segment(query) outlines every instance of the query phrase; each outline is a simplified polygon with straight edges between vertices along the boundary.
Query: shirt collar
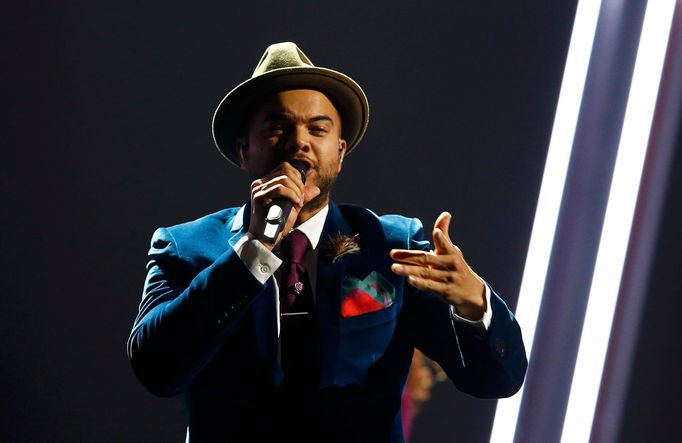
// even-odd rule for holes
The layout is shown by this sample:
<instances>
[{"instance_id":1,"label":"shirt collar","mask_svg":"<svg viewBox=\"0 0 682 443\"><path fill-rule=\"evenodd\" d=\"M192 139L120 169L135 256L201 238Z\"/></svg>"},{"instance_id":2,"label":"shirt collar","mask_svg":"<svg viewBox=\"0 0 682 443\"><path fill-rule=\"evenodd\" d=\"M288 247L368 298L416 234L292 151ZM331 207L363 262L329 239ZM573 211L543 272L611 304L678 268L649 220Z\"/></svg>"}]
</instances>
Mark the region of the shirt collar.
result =
<instances>
[{"instance_id":1,"label":"shirt collar","mask_svg":"<svg viewBox=\"0 0 682 443\"><path fill-rule=\"evenodd\" d=\"M313 250L317 248L324 226L325 221L330 207L326 205L318 212L302 224L295 228L305 234L309 241Z\"/></svg>"}]
</instances>

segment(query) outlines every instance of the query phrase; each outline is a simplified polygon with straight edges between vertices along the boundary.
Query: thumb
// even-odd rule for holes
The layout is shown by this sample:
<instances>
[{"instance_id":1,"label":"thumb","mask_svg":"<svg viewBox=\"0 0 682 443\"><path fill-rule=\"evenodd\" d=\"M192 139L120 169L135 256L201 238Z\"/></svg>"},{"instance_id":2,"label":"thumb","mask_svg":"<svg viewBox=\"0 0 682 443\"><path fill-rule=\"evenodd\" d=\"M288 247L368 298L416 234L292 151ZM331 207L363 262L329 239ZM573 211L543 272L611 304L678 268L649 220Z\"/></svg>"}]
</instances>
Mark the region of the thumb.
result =
<instances>
[{"instance_id":1,"label":"thumb","mask_svg":"<svg viewBox=\"0 0 682 443\"><path fill-rule=\"evenodd\" d=\"M304 200L303 204L307 203L314 198L318 196L321 192L320 188L314 185L305 185L304 190Z\"/></svg>"},{"instance_id":2,"label":"thumb","mask_svg":"<svg viewBox=\"0 0 682 443\"><path fill-rule=\"evenodd\" d=\"M438 217L434 225L434 228L438 228L442 230L447 236L449 228L449 227L452 217L450 213L446 211L443 211Z\"/></svg>"},{"instance_id":3,"label":"thumb","mask_svg":"<svg viewBox=\"0 0 682 443\"><path fill-rule=\"evenodd\" d=\"M437 254L447 253L453 246L448 232L450 223L452 217L449 212L442 212L438 217L434 225L433 239ZM440 234L436 232L440 230Z\"/></svg>"}]
</instances>

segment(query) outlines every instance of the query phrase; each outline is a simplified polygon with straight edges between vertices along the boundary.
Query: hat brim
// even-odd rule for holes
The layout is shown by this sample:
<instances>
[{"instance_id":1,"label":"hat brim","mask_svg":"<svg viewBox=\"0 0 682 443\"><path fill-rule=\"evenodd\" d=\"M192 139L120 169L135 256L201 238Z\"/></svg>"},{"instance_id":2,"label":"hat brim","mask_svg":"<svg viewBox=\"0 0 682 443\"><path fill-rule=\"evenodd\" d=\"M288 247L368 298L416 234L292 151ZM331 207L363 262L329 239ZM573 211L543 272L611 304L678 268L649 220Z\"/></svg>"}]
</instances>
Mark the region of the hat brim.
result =
<instances>
[{"instance_id":1,"label":"hat brim","mask_svg":"<svg viewBox=\"0 0 682 443\"><path fill-rule=\"evenodd\" d=\"M212 124L212 131L215 144L223 156L239 167L240 160L235 139L244 135L245 125L253 106L271 95L285 90L298 89L312 89L325 93L337 109L342 119L342 136L347 142L347 154L355 148L366 131L369 118L369 108L367 99L363 91L357 83L349 77L339 72L327 68L307 67L291 67L276 69L250 79L237 86L226 95L216 109Z\"/></svg>"}]
</instances>

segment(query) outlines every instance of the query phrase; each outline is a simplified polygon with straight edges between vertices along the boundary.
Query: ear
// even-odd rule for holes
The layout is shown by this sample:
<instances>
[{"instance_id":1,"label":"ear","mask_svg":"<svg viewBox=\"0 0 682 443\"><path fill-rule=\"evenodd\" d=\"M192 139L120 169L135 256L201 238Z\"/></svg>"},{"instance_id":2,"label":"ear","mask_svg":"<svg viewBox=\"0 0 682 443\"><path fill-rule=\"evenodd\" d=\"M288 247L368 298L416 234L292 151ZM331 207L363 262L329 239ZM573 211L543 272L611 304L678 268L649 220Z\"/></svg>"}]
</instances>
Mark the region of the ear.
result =
<instances>
[{"instance_id":1,"label":"ear","mask_svg":"<svg viewBox=\"0 0 682 443\"><path fill-rule=\"evenodd\" d=\"M235 147L238 152L239 156L240 164L240 169L246 170L245 164L248 160L248 143L246 137L240 137L235 140Z\"/></svg>"},{"instance_id":2,"label":"ear","mask_svg":"<svg viewBox=\"0 0 682 443\"><path fill-rule=\"evenodd\" d=\"M339 165L337 173L341 171L344 158L347 148L347 142L343 139L339 139L339 144L338 142L339 151L338 149L339 155Z\"/></svg>"}]
</instances>

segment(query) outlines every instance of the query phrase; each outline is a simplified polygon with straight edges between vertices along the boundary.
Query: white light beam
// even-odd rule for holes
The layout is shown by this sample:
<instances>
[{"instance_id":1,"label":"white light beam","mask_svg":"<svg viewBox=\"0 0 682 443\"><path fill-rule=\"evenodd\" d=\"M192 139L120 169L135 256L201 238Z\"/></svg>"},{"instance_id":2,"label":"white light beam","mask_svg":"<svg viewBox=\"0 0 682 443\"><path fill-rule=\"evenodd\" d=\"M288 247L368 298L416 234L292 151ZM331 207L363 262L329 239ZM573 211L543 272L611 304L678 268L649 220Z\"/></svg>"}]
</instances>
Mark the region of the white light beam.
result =
<instances>
[{"instance_id":1,"label":"white light beam","mask_svg":"<svg viewBox=\"0 0 682 443\"><path fill-rule=\"evenodd\" d=\"M531 235L516 311L530 361L533 342L559 211L578 118L601 4L601 0L581 0L577 7L559 98ZM495 443L512 442L518 417L523 392L523 388L511 398L498 401L490 442Z\"/></svg>"},{"instance_id":2,"label":"white light beam","mask_svg":"<svg viewBox=\"0 0 682 443\"><path fill-rule=\"evenodd\" d=\"M648 0L620 141L589 298L562 436L562 443L585 442L589 441L599 389L628 243L651 127L675 4L675 0Z\"/></svg>"}]
</instances>

